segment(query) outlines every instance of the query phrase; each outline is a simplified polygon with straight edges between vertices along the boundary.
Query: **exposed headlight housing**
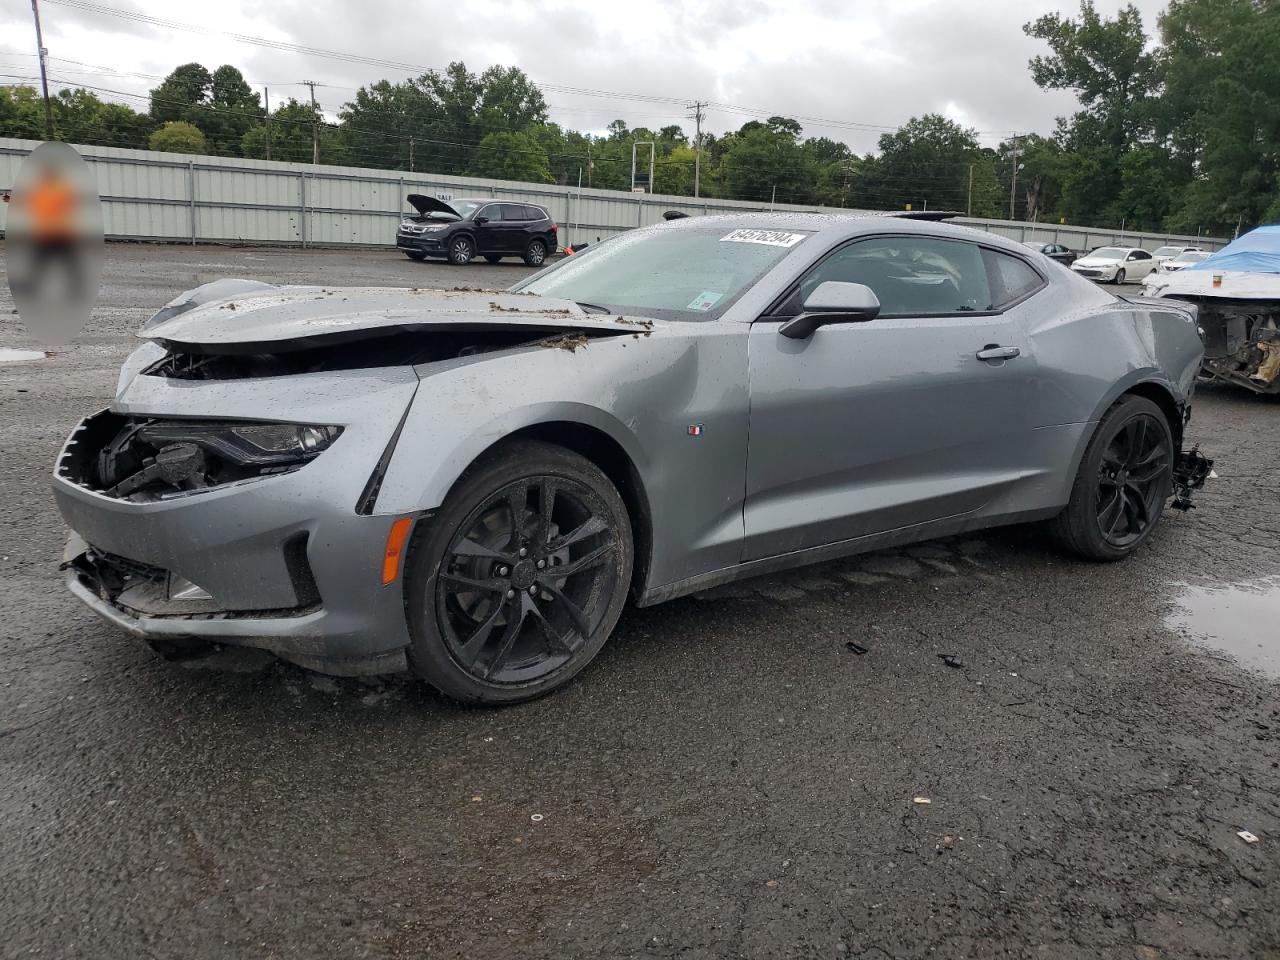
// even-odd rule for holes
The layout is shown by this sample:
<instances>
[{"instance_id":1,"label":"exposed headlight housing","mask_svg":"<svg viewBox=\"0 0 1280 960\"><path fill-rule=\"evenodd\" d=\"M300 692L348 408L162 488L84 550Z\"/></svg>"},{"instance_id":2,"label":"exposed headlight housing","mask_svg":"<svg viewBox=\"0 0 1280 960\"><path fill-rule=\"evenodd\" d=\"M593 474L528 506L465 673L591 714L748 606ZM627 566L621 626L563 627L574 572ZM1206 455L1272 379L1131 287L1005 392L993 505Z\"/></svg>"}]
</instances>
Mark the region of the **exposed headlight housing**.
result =
<instances>
[{"instance_id":1,"label":"exposed headlight housing","mask_svg":"<svg viewBox=\"0 0 1280 960\"><path fill-rule=\"evenodd\" d=\"M62 476L115 497L133 500L152 500L197 492L225 484L298 470L332 445L344 428L338 426L238 421L194 421L122 418L105 412L86 422L85 446L102 444L95 452L77 450L75 457L59 466Z\"/></svg>"}]
</instances>

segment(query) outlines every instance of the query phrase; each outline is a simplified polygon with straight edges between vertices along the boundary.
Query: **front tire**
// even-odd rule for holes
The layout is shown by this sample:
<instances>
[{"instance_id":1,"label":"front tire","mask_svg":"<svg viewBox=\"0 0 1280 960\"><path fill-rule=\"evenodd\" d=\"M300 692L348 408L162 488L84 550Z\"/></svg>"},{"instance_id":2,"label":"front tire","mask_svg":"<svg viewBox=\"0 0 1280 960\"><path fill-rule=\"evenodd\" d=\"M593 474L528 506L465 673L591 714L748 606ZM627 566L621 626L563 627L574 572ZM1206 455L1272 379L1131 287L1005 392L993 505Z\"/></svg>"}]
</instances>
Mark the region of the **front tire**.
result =
<instances>
[{"instance_id":1,"label":"front tire","mask_svg":"<svg viewBox=\"0 0 1280 960\"><path fill-rule=\"evenodd\" d=\"M1122 268L1117 271L1113 282L1117 285L1121 285L1125 283L1126 277L1126 271Z\"/></svg>"},{"instance_id":2,"label":"front tire","mask_svg":"<svg viewBox=\"0 0 1280 960\"><path fill-rule=\"evenodd\" d=\"M465 265L471 261L475 255L475 245L469 236L456 236L450 243L448 249L448 258L451 263L458 266Z\"/></svg>"},{"instance_id":3,"label":"front tire","mask_svg":"<svg viewBox=\"0 0 1280 960\"><path fill-rule=\"evenodd\" d=\"M1171 490L1175 446L1168 422L1161 408L1149 399L1126 394L1105 413L1081 460L1067 507L1051 523L1051 532L1062 546L1084 557L1101 561L1115 561L1127 557L1146 539L1159 522Z\"/></svg>"},{"instance_id":4,"label":"front tire","mask_svg":"<svg viewBox=\"0 0 1280 960\"><path fill-rule=\"evenodd\" d=\"M524 262L529 266L534 267L539 267L543 265L547 256L547 246L546 242L540 239L535 239L530 241L526 247L523 257Z\"/></svg>"},{"instance_id":5,"label":"front tire","mask_svg":"<svg viewBox=\"0 0 1280 960\"><path fill-rule=\"evenodd\" d=\"M542 696L566 684L595 657L612 631L625 604L633 565L632 529L624 503L608 477L590 461L561 447L534 441L513 441L502 446L466 472L435 516L415 538L405 576L405 596L411 639L407 657L414 672L450 697L466 703L511 704Z\"/></svg>"}]
</instances>

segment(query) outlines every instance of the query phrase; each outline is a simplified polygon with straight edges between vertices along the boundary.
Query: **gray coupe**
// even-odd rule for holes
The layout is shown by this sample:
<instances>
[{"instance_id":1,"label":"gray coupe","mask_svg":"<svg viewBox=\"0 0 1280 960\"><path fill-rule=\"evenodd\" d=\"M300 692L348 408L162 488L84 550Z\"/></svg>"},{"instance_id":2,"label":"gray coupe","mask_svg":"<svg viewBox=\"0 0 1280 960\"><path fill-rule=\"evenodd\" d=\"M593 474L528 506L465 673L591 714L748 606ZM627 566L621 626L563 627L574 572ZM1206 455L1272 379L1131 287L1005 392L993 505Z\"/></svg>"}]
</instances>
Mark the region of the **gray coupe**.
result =
<instances>
[{"instance_id":1,"label":"gray coupe","mask_svg":"<svg viewBox=\"0 0 1280 960\"><path fill-rule=\"evenodd\" d=\"M287 287L225 279L178 296L139 331L145 342L125 361L114 402L75 428L57 461L52 489L71 533L65 565L69 590L107 620L174 654L213 642L260 647L315 669L344 675L410 669L457 700L508 704L564 685L602 649L629 596L642 606L781 568L1003 524L1042 520L1070 551L1099 561L1125 558L1151 535L1170 495L1202 349L1192 307L1114 296L1021 245L984 232L907 218L775 214L681 219L609 240L545 269L507 291Z\"/></svg>"}]
</instances>

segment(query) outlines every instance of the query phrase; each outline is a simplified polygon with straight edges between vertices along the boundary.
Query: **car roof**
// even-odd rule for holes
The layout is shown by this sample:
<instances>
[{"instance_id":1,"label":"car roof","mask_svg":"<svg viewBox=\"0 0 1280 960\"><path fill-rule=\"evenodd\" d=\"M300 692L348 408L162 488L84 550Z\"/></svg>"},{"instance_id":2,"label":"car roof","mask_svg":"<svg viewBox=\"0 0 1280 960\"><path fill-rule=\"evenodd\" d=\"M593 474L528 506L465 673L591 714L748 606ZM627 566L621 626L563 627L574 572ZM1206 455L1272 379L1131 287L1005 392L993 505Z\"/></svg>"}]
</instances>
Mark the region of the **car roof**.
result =
<instances>
[{"instance_id":1,"label":"car roof","mask_svg":"<svg viewBox=\"0 0 1280 960\"><path fill-rule=\"evenodd\" d=\"M799 230L810 231L832 243L861 236L877 234L916 235L982 242L986 245L1025 255L1025 247L1017 241L975 228L932 220L919 220L894 213L870 213L862 211L844 213L788 212L750 212L681 218L642 228L647 231L693 229L715 226L726 229Z\"/></svg>"}]
</instances>

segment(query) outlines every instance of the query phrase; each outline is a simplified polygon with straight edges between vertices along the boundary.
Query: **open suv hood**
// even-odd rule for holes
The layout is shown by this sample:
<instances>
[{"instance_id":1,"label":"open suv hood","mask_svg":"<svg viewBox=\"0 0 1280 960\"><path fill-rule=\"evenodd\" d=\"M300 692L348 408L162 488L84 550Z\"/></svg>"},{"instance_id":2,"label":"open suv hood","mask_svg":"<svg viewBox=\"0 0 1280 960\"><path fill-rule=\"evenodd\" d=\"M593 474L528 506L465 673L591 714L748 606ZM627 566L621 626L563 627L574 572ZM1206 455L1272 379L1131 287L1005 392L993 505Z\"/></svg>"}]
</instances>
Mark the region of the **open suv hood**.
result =
<instances>
[{"instance_id":1,"label":"open suv hood","mask_svg":"<svg viewBox=\"0 0 1280 960\"><path fill-rule=\"evenodd\" d=\"M581 331L585 333L646 333L659 324L647 318L636 319L587 313L572 301L520 293L392 288L288 287L254 284L237 295L204 301L174 316L148 323L137 335L175 352L199 355L277 354L404 333L528 331L530 341L546 333ZM201 300L198 287L189 299Z\"/></svg>"},{"instance_id":2,"label":"open suv hood","mask_svg":"<svg viewBox=\"0 0 1280 960\"><path fill-rule=\"evenodd\" d=\"M442 213L461 220L460 215L449 205L443 201L429 196L418 194L409 194L406 199L422 216L434 213Z\"/></svg>"}]
</instances>

